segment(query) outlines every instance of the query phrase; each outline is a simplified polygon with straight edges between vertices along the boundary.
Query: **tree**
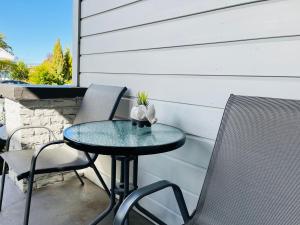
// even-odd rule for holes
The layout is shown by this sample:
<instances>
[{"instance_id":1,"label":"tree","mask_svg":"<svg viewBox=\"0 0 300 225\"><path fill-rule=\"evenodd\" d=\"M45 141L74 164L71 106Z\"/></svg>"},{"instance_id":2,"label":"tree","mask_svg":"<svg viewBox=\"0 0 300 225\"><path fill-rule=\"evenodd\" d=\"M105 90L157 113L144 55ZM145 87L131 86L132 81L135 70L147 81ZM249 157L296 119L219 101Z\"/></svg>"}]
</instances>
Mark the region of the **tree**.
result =
<instances>
[{"instance_id":1,"label":"tree","mask_svg":"<svg viewBox=\"0 0 300 225\"><path fill-rule=\"evenodd\" d=\"M12 54L12 50L11 46L9 46L4 40L5 38L4 34L0 33L0 48L1 48L8 52Z\"/></svg>"},{"instance_id":2,"label":"tree","mask_svg":"<svg viewBox=\"0 0 300 225\"><path fill-rule=\"evenodd\" d=\"M69 49L67 49L63 52L61 44L59 38L55 43L52 54L48 55L47 59L43 63L38 66L34 67L31 71L29 75L29 81L36 84L50 84L62 85L70 82L72 75L72 57Z\"/></svg>"},{"instance_id":3,"label":"tree","mask_svg":"<svg viewBox=\"0 0 300 225\"><path fill-rule=\"evenodd\" d=\"M71 53L69 48L67 48L64 53L63 61L64 59L63 68L63 79L67 82L71 80L72 78L72 58Z\"/></svg>"},{"instance_id":4,"label":"tree","mask_svg":"<svg viewBox=\"0 0 300 225\"><path fill-rule=\"evenodd\" d=\"M31 69L29 76L29 82L35 84L54 84L57 82L54 80L54 76L51 73L51 65L49 60L45 60L43 63Z\"/></svg>"},{"instance_id":5,"label":"tree","mask_svg":"<svg viewBox=\"0 0 300 225\"><path fill-rule=\"evenodd\" d=\"M14 66L11 71L10 76L12 79L19 80L24 80L24 81L28 80L29 76L29 70L26 64L22 61L18 61Z\"/></svg>"},{"instance_id":6,"label":"tree","mask_svg":"<svg viewBox=\"0 0 300 225\"><path fill-rule=\"evenodd\" d=\"M9 73L12 79L21 80L28 80L32 83L37 84L51 84L62 85L71 82L72 76L72 58L70 50L67 48L64 52L62 49L61 43L59 39L55 43L52 53L39 65L29 70L26 64L21 61L17 62L13 62L8 60L0 60L0 71L3 72ZM12 53L12 49L4 40L4 35L0 33L0 47L8 52Z\"/></svg>"},{"instance_id":7,"label":"tree","mask_svg":"<svg viewBox=\"0 0 300 225\"><path fill-rule=\"evenodd\" d=\"M52 60L51 67L53 76L55 76L57 80L62 80L63 78L63 71L64 63L62 47L59 39L58 39L55 44L53 50Z\"/></svg>"}]
</instances>

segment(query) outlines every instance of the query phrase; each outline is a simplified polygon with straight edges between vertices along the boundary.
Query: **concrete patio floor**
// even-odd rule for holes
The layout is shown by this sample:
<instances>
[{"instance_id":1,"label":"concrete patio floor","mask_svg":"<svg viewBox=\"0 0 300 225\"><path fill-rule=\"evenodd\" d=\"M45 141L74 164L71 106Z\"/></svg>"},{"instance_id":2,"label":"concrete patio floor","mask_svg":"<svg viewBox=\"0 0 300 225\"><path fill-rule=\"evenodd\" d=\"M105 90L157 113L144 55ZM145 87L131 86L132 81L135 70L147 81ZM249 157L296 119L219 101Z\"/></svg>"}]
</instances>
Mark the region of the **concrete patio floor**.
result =
<instances>
[{"instance_id":1,"label":"concrete patio floor","mask_svg":"<svg viewBox=\"0 0 300 225\"><path fill-rule=\"evenodd\" d=\"M85 185L81 186L79 181L75 178L73 178L61 184L55 184L34 192L32 200L32 205L30 221L30 225L87 225L101 212L105 209L108 204L108 198L104 191L86 179L84 179ZM7 179L5 189L5 193L2 212L0 212L0 225L22 225L25 202L25 195L14 185L10 179ZM135 212L132 212L130 216L130 225L153 225L151 223ZM111 214L98 225L112 225L113 218L113 214Z\"/></svg>"}]
</instances>

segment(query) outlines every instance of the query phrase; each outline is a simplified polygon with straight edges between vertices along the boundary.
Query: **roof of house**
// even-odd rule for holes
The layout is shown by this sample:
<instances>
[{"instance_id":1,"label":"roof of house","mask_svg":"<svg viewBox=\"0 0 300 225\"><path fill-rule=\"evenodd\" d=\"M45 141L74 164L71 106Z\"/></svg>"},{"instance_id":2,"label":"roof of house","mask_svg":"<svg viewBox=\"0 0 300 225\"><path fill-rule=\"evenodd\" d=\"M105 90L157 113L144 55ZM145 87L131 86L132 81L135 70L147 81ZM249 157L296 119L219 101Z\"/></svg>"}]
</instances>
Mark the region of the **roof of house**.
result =
<instances>
[{"instance_id":1,"label":"roof of house","mask_svg":"<svg viewBox=\"0 0 300 225\"><path fill-rule=\"evenodd\" d=\"M1 48L0 49L0 60L7 60L14 61L15 59L15 57L10 53Z\"/></svg>"}]
</instances>

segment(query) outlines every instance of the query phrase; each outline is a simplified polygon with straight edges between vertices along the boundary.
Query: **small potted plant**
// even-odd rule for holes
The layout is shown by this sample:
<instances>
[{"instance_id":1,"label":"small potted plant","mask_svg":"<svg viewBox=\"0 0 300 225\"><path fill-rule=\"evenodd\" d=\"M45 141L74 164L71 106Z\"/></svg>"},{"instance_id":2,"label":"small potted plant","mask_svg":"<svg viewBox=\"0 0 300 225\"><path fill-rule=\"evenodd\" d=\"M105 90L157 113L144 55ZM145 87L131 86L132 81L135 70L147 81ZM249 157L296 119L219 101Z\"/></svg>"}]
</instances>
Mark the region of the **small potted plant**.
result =
<instances>
[{"instance_id":1,"label":"small potted plant","mask_svg":"<svg viewBox=\"0 0 300 225\"><path fill-rule=\"evenodd\" d=\"M144 91L140 91L137 95L137 100L135 104L131 110L130 116L132 121L132 124L135 126L142 127L146 126L147 127L151 127L151 125L157 122L157 120L155 116L155 110L154 105L150 105L149 102L148 94Z\"/></svg>"}]
</instances>

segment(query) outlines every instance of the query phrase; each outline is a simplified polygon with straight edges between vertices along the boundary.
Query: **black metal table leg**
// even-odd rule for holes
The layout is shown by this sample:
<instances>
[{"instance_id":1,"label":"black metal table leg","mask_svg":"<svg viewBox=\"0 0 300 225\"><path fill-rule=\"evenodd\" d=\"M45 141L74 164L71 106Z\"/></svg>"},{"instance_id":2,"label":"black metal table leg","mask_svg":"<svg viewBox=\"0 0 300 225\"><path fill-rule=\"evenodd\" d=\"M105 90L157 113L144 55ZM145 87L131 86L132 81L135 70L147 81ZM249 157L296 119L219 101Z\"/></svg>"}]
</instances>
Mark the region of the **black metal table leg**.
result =
<instances>
[{"instance_id":1,"label":"black metal table leg","mask_svg":"<svg viewBox=\"0 0 300 225\"><path fill-rule=\"evenodd\" d=\"M124 160L121 160L120 177L120 184L124 184ZM117 205L116 205L114 213L116 214L120 206L124 199L124 194L120 193L119 196L119 200Z\"/></svg>"},{"instance_id":2,"label":"black metal table leg","mask_svg":"<svg viewBox=\"0 0 300 225\"><path fill-rule=\"evenodd\" d=\"M118 157L112 156L111 175L111 190L110 203L107 209L98 216L90 225L96 225L102 220L115 208L115 213L123 201L130 193L138 188L138 156L132 157ZM138 204L137 203L136 207L140 212L159 224L166 225L166 224L156 217L151 213ZM120 186L119 189L116 184L116 162L117 160L121 161ZM133 161L133 188L130 189L130 162ZM118 202L116 205L116 197L117 193L120 197ZM124 225L129 225L129 218L127 218Z\"/></svg>"},{"instance_id":3,"label":"black metal table leg","mask_svg":"<svg viewBox=\"0 0 300 225\"><path fill-rule=\"evenodd\" d=\"M110 203L107 209L98 216L90 225L96 225L108 215L113 209L116 204L116 199L115 201L116 196L115 192L116 186L116 161L115 156L112 156L111 173L111 190Z\"/></svg>"},{"instance_id":4,"label":"black metal table leg","mask_svg":"<svg viewBox=\"0 0 300 225\"><path fill-rule=\"evenodd\" d=\"M124 161L124 195L126 198L129 193L129 181L130 177L129 172L129 161L130 160L126 159Z\"/></svg>"},{"instance_id":5,"label":"black metal table leg","mask_svg":"<svg viewBox=\"0 0 300 225\"><path fill-rule=\"evenodd\" d=\"M133 164L133 182L134 190L138 189L138 158L137 155L134 159Z\"/></svg>"},{"instance_id":6,"label":"black metal table leg","mask_svg":"<svg viewBox=\"0 0 300 225\"><path fill-rule=\"evenodd\" d=\"M129 160L128 158L124 160L124 197L126 198L129 193L129 181L130 177L129 170L130 158ZM124 224L124 225L128 225L129 223L129 216L128 216Z\"/></svg>"}]
</instances>

